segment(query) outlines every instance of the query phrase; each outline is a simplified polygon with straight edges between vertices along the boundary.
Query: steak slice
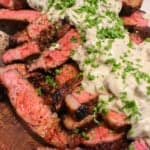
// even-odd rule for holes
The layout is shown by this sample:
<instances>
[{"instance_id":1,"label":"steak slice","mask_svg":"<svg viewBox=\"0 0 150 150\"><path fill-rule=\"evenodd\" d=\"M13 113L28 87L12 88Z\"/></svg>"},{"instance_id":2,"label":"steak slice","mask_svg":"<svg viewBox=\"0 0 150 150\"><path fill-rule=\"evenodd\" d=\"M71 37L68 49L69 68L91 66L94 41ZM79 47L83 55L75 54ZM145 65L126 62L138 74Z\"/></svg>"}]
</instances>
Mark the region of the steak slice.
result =
<instances>
[{"instance_id":1,"label":"steak slice","mask_svg":"<svg viewBox=\"0 0 150 150\"><path fill-rule=\"evenodd\" d=\"M65 97L75 89L80 83L80 78L75 78L71 80L70 80L67 82L59 86L58 87L54 92L53 91L51 95L52 101L52 102L57 112L58 111L64 106L65 101Z\"/></svg>"},{"instance_id":2,"label":"steak slice","mask_svg":"<svg viewBox=\"0 0 150 150\"><path fill-rule=\"evenodd\" d=\"M97 102L97 96L96 94L92 94L81 89L77 87L72 93L73 94L68 94L65 99L65 102L66 106L71 114L72 114L75 119L80 120L93 113L93 109L95 105Z\"/></svg>"},{"instance_id":3,"label":"steak slice","mask_svg":"<svg viewBox=\"0 0 150 150\"><path fill-rule=\"evenodd\" d=\"M133 13L129 16L123 16L122 18L124 22L124 25L128 27L128 26L139 27L145 27L149 26L149 22L150 22L148 19L146 19L143 17L144 13L140 11L137 11Z\"/></svg>"},{"instance_id":4,"label":"steak slice","mask_svg":"<svg viewBox=\"0 0 150 150\"><path fill-rule=\"evenodd\" d=\"M56 73L55 79L58 84L61 85L65 84L67 82L75 78L79 73L78 69L72 64L64 64L58 71L60 72Z\"/></svg>"},{"instance_id":5,"label":"steak slice","mask_svg":"<svg viewBox=\"0 0 150 150\"><path fill-rule=\"evenodd\" d=\"M80 44L80 39L79 35L75 29L71 29L63 38L59 40L57 44L58 44L58 48L51 49L43 52L43 53L39 59L34 63L32 63L29 70L32 71L36 70L37 69L42 69L46 70L58 67L59 66L66 62L69 58L71 54L72 50L74 50L78 48Z\"/></svg>"},{"instance_id":6,"label":"steak slice","mask_svg":"<svg viewBox=\"0 0 150 150\"><path fill-rule=\"evenodd\" d=\"M133 39L134 43L139 44L145 39L145 38L150 37L150 20L145 18L144 17L144 13L139 11L137 11L135 12L129 16L126 16L122 17L124 22L125 27L129 30L128 31L132 33L130 36L132 41Z\"/></svg>"},{"instance_id":7,"label":"steak slice","mask_svg":"<svg viewBox=\"0 0 150 150\"><path fill-rule=\"evenodd\" d=\"M17 70L21 75L22 73L22 76L26 76L28 74L26 66L23 64L10 64L12 65L8 65L4 67L1 67L0 70L0 74L4 72L3 71L13 70Z\"/></svg>"},{"instance_id":8,"label":"steak slice","mask_svg":"<svg viewBox=\"0 0 150 150\"><path fill-rule=\"evenodd\" d=\"M65 102L66 106L75 119L80 120L84 119L86 116L90 115L94 115L93 111L97 105L97 99L98 99L96 94L92 94L87 92L83 90L81 91L72 93L72 94L66 96ZM109 113L103 114L101 112L97 112L96 117L102 116L103 119L106 124L111 128L118 131L127 130L131 127L130 126L128 122L126 121L126 117L124 113L120 112L116 112L116 111L111 110L107 112Z\"/></svg>"},{"instance_id":9,"label":"steak slice","mask_svg":"<svg viewBox=\"0 0 150 150\"><path fill-rule=\"evenodd\" d=\"M95 128L90 130L87 134L88 139L82 139L82 142L84 146L85 146L87 150L125 150L125 149L127 145L127 140L124 139L124 133L116 133L113 131L102 125L100 126L99 126Z\"/></svg>"},{"instance_id":10,"label":"steak slice","mask_svg":"<svg viewBox=\"0 0 150 150\"><path fill-rule=\"evenodd\" d=\"M42 15L40 16L30 24L29 24L25 30L18 32L14 35L10 39L16 43L21 43L28 42L32 40L38 40L40 43L42 40L42 43L46 41L50 41L47 39L51 39L52 37L52 28L53 28L51 23L49 21L46 15Z\"/></svg>"},{"instance_id":11,"label":"steak slice","mask_svg":"<svg viewBox=\"0 0 150 150\"><path fill-rule=\"evenodd\" d=\"M144 40L139 33L130 33L130 38L132 42L138 45L144 41Z\"/></svg>"},{"instance_id":12,"label":"steak slice","mask_svg":"<svg viewBox=\"0 0 150 150\"><path fill-rule=\"evenodd\" d=\"M124 16L129 15L134 12L140 8L143 2L143 0L122 0L123 6L120 14L122 15L120 16Z\"/></svg>"},{"instance_id":13,"label":"steak slice","mask_svg":"<svg viewBox=\"0 0 150 150\"><path fill-rule=\"evenodd\" d=\"M26 5L26 1L24 0L0 0L0 6L11 9L20 9L25 7Z\"/></svg>"},{"instance_id":14,"label":"steak slice","mask_svg":"<svg viewBox=\"0 0 150 150\"><path fill-rule=\"evenodd\" d=\"M110 127L115 130L119 131L123 131L124 129L128 130L126 129L130 129L130 125L127 121L126 119L126 115L124 113L120 112L117 112L112 110L110 111L106 114L104 114L102 115L104 120L108 125Z\"/></svg>"},{"instance_id":15,"label":"steak slice","mask_svg":"<svg viewBox=\"0 0 150 150\"><path fill-rule=\"evenodd\" d=\"M12 20L17 21L28 22L30 23L37 19L41 14L40 12L32 10L14 10L4 9L0 9L0 20Z\"/></svg>"},{"instance_id":16,"label":"steak slice","mask_svg":"<svg viewBox=\"0 0 150 150\"><path fill-rule=\"evenodd\" d=\"M150 149L144 140L140 139L135 140L130 146L130 149L139 150L150 150Z\"/></svg>"},{"instance_id":17,"label":"steak slice","mask_svg":"<svg viewBox=\"0 0 150 150\"><path fill-rule=\"evenodd\" d=\"M39 45L35 42L29 42L17 47L17 48L7 50L2 56L2 60L4 64L13 63L11 62L18 61L24 61L24 59L29 58L27 57L35 55L40 54L40 50Z\"/></svg>"},{"instance_id":18,"label":"steak slice","mask_svg":"<svg viewBox=\"0 0 150 150\"><path fill-rule=\"evenodd\" d=\"M79 121L78 121L73 118L71 117L73 116L67 115L65 117L64 115L63 122L63 123L66 128L66 129L71 130L76 130L74 129L85 127L85 126L88 127L88 126L93 120L93 115L89 115L83 119Z\"/></svg>"},{"instance_id":19,"label":"steak slice","mask_svg":"<svg viewBox=\"0 0 150 150\"><path fill-rule=\"evenodd\" d=\"M67 146L68 141L66 133L62 131L62 130L59 125L59 120L56 114L51 112L51 111L48 106L44 105L43 102L43 98L39 97L35 90L26 79L24 79L20 73L15 70L3 70L0 74L0 79L2 83L7 90L10 101L17 113L27 124L32 130L40 136L46 141L50 144L54 146L59 148L63 148Z\"/></svg>"}]
</instances>

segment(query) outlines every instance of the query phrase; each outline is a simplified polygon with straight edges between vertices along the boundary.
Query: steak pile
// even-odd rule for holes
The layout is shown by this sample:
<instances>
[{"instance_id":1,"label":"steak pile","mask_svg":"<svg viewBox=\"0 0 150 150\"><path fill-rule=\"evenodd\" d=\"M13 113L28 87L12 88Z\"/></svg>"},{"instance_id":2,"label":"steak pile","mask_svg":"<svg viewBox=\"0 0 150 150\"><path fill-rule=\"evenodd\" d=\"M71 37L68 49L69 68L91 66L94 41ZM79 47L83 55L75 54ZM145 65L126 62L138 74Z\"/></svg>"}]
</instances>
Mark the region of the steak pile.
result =
<instances>
[{"instance_id":1,"label":"steak pile","mask_svg":"<svg viewBox=\"0 0 150 150\"><path fill-rule=\"evenodd\" d=\"M72 53L81 45L82 41L80 35L72 25L68 24L67 20L63 20L53 25L48 19L46 15L35 10L29 9L24 0L0 0L0 4L3 8L0 11L0 21L18 21L18 23L27 23L26 27L12 35L7 39L8 44L0 60L6 65L0 68L0 84L5 90L13 107L18 115L35 134L40 137L51 146L59 150L74 149L97 150L126 150L130 147L132 147L136 150L149 150L148 145L141 139L137 139L135 142L127 138L127 133L130 129L130 125L127 121L124 113L112 111L102 114L100 113L94 114L95 108L98 102L98 93L92 94L83 90L81 85L82 77L82 73L79 69L78 64L71 59ZM149 20L143 17L144 13L137 10L141 7L142 0L123 0L123 7L120 14L124 22L125 27L129 30L132 40L139 45L145 38L150 37L150 25Z\"/></svg>"}]
</instances>

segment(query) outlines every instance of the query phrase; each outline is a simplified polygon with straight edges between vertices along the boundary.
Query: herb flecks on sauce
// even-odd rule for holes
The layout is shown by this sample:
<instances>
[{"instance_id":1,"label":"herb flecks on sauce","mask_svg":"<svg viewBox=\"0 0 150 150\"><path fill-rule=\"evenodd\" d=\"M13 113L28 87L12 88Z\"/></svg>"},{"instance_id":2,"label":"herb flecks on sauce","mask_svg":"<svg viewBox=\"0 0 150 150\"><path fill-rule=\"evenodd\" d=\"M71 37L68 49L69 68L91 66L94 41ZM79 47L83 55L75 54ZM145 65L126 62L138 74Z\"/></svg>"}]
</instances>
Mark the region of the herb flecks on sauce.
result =
<instances>
[{"instance_id":1,"label":"herb flecks on sauce","mask_svg":"<svg viewBox=\"0 0 150 150\"><path fill-rule=\"evenodd\" d=\"M138 46L133 44L129 37L128 32L123 28L123 23L119 16L119 13L122 6L122 0L63 0L65 1L57 0L49 0L49 5L48 16L51 22L56 22L62 19L67 18L78 30L81 36L82 40L82 44L76 51L72 50L71 58L77 61L82 72L83 81L82 82L82 87L86 90L90 92L96 93L100 93L109 90L115 98L110 101L106 98L102 98L99 95L99 102L95 107L93 111L95 122L100 123L96 119L96 113L106 113L110 109L114 109L126 113L127 118L130 122L135 130L138 129L145 120L150 120L150 111L149 107L150 103L150 64L148 56L150 56L150 52L148 51L150 46L150 40L148 37L143 43ZM142 136L143 133L147 133L145 138L150 138L150 127L146 126L146 122L139 132L134 132L134 136ZM144 130L144 126L148 127L148 132ZM72 39L71 42L76 42L76 39ZM111 96L109 93L107 97ZM137 91L139 92L137 95Z\"/></svg>"}]
</instances>

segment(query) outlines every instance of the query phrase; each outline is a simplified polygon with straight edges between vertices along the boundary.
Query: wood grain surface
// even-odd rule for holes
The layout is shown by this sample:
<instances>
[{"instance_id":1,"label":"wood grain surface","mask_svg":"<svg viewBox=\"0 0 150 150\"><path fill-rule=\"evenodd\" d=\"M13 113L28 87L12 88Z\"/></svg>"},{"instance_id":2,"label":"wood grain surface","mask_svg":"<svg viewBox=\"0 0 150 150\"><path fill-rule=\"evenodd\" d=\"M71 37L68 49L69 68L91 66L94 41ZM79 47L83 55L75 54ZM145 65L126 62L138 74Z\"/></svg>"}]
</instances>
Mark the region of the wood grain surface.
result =
<instances>
[{"instance_id":1,"label":"wood grain surface","mask_svg":"<svg viewBox=\"0 0 150 150\"><path fill-rule=\"evenodd\" d=\"M25 128L24 124L19 121L19 120L15 114L12 110L12 109L9 103L5 102L0 102L0 150L36 150L41 144L35 139L29 133Z\"/></svg>"}]
</instances>

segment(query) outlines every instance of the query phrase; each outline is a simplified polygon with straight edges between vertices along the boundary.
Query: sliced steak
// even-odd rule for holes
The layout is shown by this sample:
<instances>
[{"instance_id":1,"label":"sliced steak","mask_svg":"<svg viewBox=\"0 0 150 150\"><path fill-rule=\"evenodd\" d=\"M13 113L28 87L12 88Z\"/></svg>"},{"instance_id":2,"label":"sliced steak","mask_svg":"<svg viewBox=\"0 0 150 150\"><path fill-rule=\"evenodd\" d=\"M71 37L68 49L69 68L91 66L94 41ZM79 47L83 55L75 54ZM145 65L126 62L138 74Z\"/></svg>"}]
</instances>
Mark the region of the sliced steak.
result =
<instances>
[{"instance_id":1,"label":"sliced steak","mask_svg":"<svg viewBox=\"0 0 150 150\"><path fill-rule=\"evenodd\" d=\"M93 118L93 115L89 115L80 121L78 121L73 118L71 117L73 116L67 115L63 118L63 123L66 128L66 129L70 130L74 130L78 128L87 127L88 127L88 125L92 122Z\"/></svg>"},{"instance_id":2,"label":"sliced steak","mask_svg":"<svg viewBox=\"0 0 150 150\"><path fill-rule=\"evenodd\" d=\"M137 139L139 140L135 140L130 146L130 149L137 150L150 150L150 149L144 140L140 139Z\"/></svg>"},{"instance_id":3,"label":"sliced steak","mask_svg":"<svg viewBox=\"0 0 150 150\"><path fill-rule=\"evenodd\" d=\"M96 94L91 94L87 92L83 91L78 91L80 92L73 93L69 95L66 96L65 102L66 106L70 112L73 116L72 117L78 120L82 120L83 119L87 116L91 114L92 116L94 108L97 104L98 99ZM103 119L106 124L113 129L117 130L118 131L126 130L130 129L130 125L129 124L126 120L126 116L122 113L121 112L109 111L109 112L105 114L99 113L97 113L97 117L100 116L102 116Z\"/></svg>"},{"instance_id":4,"label":"sliced steak","mask_svg":"<svg viewBox=\"0 0 150 150\"><path fill-rule=\"evenodd\" d=\"M101 125L101 126L95 128L90 130L87 134L88 139L82 139L82 143L83 143L87 150L125 150L127 146L126 140L124 140L124 134L122 133L116 133L113 131L104 126Z\"/></svg>"},{"instance_id":5,"label":"sliced steak","mask_svg":"<svg viewBox=\"0 0 150 150\"><path fill-rule=\"evenodd\" d=\"M11 9L18 9L25 8L26 5L26 1L24 0L0 0L0 6Z\"/></svg>"},{"instance_id":6,"label":"sliced steak","mask_svg":"<svg viewBox=\"0 0 150 150\"><path fill-rule=\"evenodd\" d=\"M32 40L38 40L40 42L45 43L46 40L48 42L52 37L52 25L49 21L46 15L42 15L40 16L34 21L30 24L28 25L26 29L17 33L11 37L11 40L15 42L16 43L21 43L28 42Z\"/></svg>"},{"instance_id":7,"label":"sliced steak","mask_svg":"<svg viewBox=\"0 0 150 150\"><path fill-rule=\"evenodd\" d=\"M2 59L3 63L7 64L10 63L14 62L15 61L24 61L24 59L28 58L30 56L36 55L40 53L40 49L37 43L35 42L29 42L17 47L17 48L7 50L2 56Z\"/></svg>"},{"instance_id":8,"label":"sliced steak","mask_svg":"<svg viewBox=\"0 0 150 150\"><path fill-rule=\"evenodd\" d=\"M71 80L70 80L67 82L59 86L58 87L54 92L53 91L51 95L52 99L52 102L56 110L59 111L64 105L66 96L74 90L80 83L80 78L76 78Z\"/></svg>"},{"instance_id":9,"label":"sliced steak","mask_svg":"<svg viewBox=\"0 0 150 150\"><path fill-rule=\"evenodd\" d=\"M29 24L25 30L18 32L12 36L11 37L12 42L18 43L22 43L27 42L32 40L36 40L43 45L49 47L50 43L52 40L53 39L57 39L55 40L62 38L71 28L70 24L68 22L64 21L60 21L57 23L53 25L51 23L48 19L46 15L43 15L41 16L30 24Z\"/></svg>"},{"instance_id":10,"label":"sliced steak","mask_svg":"<svg viewBox=\"0 0 150 150\"><path fill-rule=\"evenodd\" d=\"M79 74L79 70L72 64L66 64L62 66L58 71L58 73L56 73L55 79L59 85L65 84L67 82L75 78Z\"/></svg>"},{"instance_id":11,"label":"sliced steak","mask_svg":"<svg viewBox=\"0 0 150 150\"><path fill-rule=\"evenodd\" d=\"M150 20L145 18L144 17L144 13L139 11L137 11L135 12L129 16L126 16L122 17L124 22L125 27L127 28L130 33L132 33L131 35L131 39L137 44L141 43L145 38L150 37Z\"/></svg>"},{"instance_id":12,"label":"sliced steak","mask_svg":"<svg viewBox=\"0 0 150 150\"><path fill-rule=\"evenodd\" d=\"M150 25L150 21L147 19L146 19L143 17L144 13L140 11L137 11L135 12L129 16L124 16L122 17L124 22L124 25L128 27L128 26L139 27L146 27Z\"/></svg>"},{"instance_id":13,"label":"sliced steak","mask_svg":"<svg viewBox=\"0 0 150 150\"><path fill-rule=\"evenodd\" d=\"M10 101L13 106L18 114L27 124L32 130L44 139L50 144L57 147L62 148L66 147L66 146L68 142L67 135L62 130L59 125L59 120L56 114L51 112L51 111L48 106L44 105L43 102L43 98L39 97L35 90L26 79L23 78L22 75L15 70L4 70L4 71L0 73L0 79L2 83L7 90Z\"/></svg>"},{"instance_id":14,"label":"sliced steak","mask_svg":"<svg viewBox=\"0 0 150 150\"><path fill-rule=\"evenodd\" d=\"M11 64L13 65L8 65L4 67L1 67L0 69L0 73L2 73L4 71L12 70L16 70L21 74L23 75L21 76L25 76L28 75L27 69L25 65L23 64Z\"/></svg>"},{"instance_id":15,"label":"sliced steak","mask_svg":"<svg viewBox=\"0 0 150 150\"><path fill-rule=\"evenodd\" d=\"M12 20L17 21L28 22L30 23L37 19L41 14L40 12L32 10L14 10L4 9L0 9L0 20Z\"/></svg>"},{"instance_id":16,"label":"sliced steak","mask_svg":"<svg viewBox=\"0 0 150 150\"><path fill-rule=\"evenodd\" d=\"M143 0L122 0L123 6L120 14L122 15L120 16L124 16L129 15L140 8L143 2Z\"/></svg>"},{"instance_id":17,"label":"sliced steak","mask_svg":"<svg viewBox=\"0 0 150 150\"><path fill-rule=\"evenodd\" d=\"M130 33L130 38L132 42L138 45L139 44L143 42L144 40L140 35L139 33Z\"/></svg>"},{"instance_id":18,"label":"sliced steak","mask_svg":"<svg viewBox=\"0 0 150 150\"><path fill-rule=\"evenodd\" d=\"M110 127L115 130L122 131L125 129L128 130L126 129L130 129L130 126L126 119L126 117L124 113L114 111L110 111L106 114L103 114L103 118L104 120L109 126Z\"/></svg>"},{"instance_id":19,"label":"sliced steak","mask_svg":"<svg viewBox=\"0 0 150 150\"><path fill-rule=\"evenodd\" d=\"M83 90L81 90L78 88L77 87L73 93L72 91L72 94L67 95L65 99L65 102L66 106L71 114L73 115L73 117L79 120L80 120L87 116L88 115L92 114L93 110L94 107L97 102L97 96L96 94L92 94L87 92Z\"/></svg>"},{"instance_id":20,"label":"sliced steak","mask_svg":"<svg viewBox=\"0 0 150 150\"><path fill-rule=\"evenodd\" d=\"M69 23L68 21L64 20L58 22L54 25L55 27L56 33L55 38L58 39L62 38L71 28L72 27Z\"/></svg>"},{"instance_id":21,"label":"sliced steak","mask_svg":"<svg viewBox=\"0 0 150 150\"><path fill-rule=\"evenodd\" d=\"M80 44L80 39L79 35L76 30L72 29L63 37L63 38L58 41L58 44L59 48L56 48L45 51L43 53L41 56L35 63L31 64L30 69L30 71L33 71L37 69L42 69L46 70L58 67L59 66L66 62L69 58L71 54L72 50L73 50L77 49Z\"/></svg>"}]
</instances>

